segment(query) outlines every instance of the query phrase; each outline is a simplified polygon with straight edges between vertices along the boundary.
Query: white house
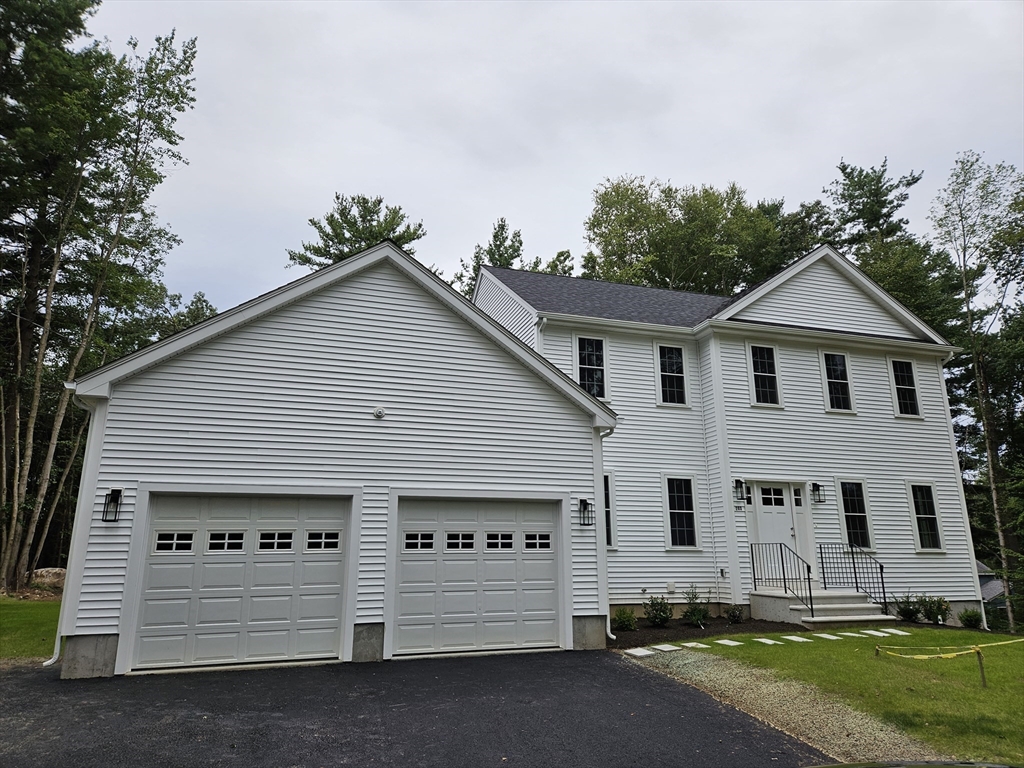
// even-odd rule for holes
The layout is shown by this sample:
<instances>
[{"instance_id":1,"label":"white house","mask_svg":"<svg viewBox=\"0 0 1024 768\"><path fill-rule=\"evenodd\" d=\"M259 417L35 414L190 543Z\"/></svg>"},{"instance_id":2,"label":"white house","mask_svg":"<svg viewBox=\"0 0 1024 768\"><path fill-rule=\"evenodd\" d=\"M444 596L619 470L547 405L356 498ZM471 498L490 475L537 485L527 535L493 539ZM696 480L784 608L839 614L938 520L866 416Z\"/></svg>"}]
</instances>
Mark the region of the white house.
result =
<instances>
[{"instance_id":1,"label":"white house","mask_svg":"<svg viewBox=\"0 0 1024 768\"><path fill-rule=\"evenodd\" d=\"M853 609L848 594L857 589L878 602L909 592L944 596L955 612L981 602L942 369L953 348L830 247L820 247L769 280L733 299L488 267L480 274L473 302L619 414L619 427L603 442L603 520L610 604L635 606L654 593L679 603L691 583L718 604L750 604L755 616L824 622L833 614L869 615L879 609ZM800 599L798 616L769 599L784 585Z\"/></svg>"},{"instance_id":2,"label":"white house","mask_svg":"<svg viewBox=\"0 0 1024 768\"><path fill-rule=\"evenodd\" d=\"M600 439L617 424L613 412L389 242L315 273L78 379L74 401L92 413L59 631L66 641L63 677L98 676L155 668L316 659L367 660L414 654L490 649L604 647L607 615L606 579L595 527L581 524L580 499L594 500L601 473Z\"/></svg>"}]
</instances>

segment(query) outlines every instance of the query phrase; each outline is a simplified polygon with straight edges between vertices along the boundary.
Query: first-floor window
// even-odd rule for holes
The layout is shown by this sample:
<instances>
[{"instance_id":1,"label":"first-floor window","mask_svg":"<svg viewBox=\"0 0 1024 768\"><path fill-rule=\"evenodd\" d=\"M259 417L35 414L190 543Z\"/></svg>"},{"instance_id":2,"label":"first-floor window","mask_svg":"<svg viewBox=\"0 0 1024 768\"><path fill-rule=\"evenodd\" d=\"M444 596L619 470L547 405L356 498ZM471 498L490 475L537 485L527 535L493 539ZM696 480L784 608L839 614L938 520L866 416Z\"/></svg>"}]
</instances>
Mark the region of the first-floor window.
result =
<instances>
[{"instance_id":1,"label":"first-floor window","mask_svg":"<svg viewBox=\"0 0 1024 768\"><path fill-rule=\"evenodd\" d=\"M937 512L931 485L912 485L911 490L917 527L920 549L941 549L941 544Z\"/></svg>"},{"instance_id":2,"label":"first-floor window","mask_svg":"<svg viewBox=\"0 0 1024 768\"><path fill-rule=\"evenodd\" d=\"M606 536L606 546L610 547L613 546L612 504L611 497L611 484L609 475L604 475L603 479L604 495L605 528Z\"/></svg>"},{"instance_id":3,"label":"first-floor window","mask_svg":"<svg viewBox=\"0 0 1024 768\"><path fill-rule=\"evenodd\" d=\"M870 539L867 509L863 484L858 482L845 482L841 483L841 491L847 537L847 543L866 548L870 548Z\"/></svg>"},{"instance_id":4,"label":"first-floor window","mask_svg":"<svg viewBox=\"0 0 1024 768\"><path fill-rule=\"evenodd\" d=\"M695 512L692 482L689 478L667 478L667 489L670 536L671 547L695 547L697 543L696 538Z\"/></svg>"}]
</instances>

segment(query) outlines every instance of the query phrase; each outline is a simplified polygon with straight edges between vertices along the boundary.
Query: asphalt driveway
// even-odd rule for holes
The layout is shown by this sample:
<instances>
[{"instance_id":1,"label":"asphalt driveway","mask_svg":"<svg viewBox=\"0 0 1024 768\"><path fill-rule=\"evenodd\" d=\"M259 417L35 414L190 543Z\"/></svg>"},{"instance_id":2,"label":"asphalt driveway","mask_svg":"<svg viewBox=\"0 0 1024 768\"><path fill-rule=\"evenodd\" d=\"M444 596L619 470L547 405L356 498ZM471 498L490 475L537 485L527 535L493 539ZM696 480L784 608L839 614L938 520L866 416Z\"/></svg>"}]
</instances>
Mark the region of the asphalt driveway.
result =
<instances>
[{"instance_id":1,"label":"asphalt driveway","mask_svg":"<svg viewBox=\"0 0 1024 768\"><path fill-rule=\"evenodd\" d=\"M0 763L4 768L228 765L247 766L539 766L561 768L579 766L788 767L831 762L824 754L698 691L607 652L549 653L143 676L61 682L58 670L24 666L0 672Z\"/></svg>"}]
</instances>

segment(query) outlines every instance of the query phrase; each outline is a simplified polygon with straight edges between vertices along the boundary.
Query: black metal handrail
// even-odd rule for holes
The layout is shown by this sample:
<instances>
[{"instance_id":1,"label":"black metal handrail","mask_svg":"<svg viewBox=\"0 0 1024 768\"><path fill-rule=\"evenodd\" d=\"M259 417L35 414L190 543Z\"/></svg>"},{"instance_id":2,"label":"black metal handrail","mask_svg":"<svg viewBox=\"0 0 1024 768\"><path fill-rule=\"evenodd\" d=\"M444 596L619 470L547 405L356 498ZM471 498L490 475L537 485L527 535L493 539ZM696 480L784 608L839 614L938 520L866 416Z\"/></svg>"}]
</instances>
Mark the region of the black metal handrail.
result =
<instances>
[{"instance_id":1,"label":"black metal handrail","mask_svg":"<svg viewBox=\"0 0 1024 768\"><path fill-rule=\"evenodd\" d=\"M813 597L811 583L811 565L785 544L779 543L752 544L750 545L754 590L760 585L768 587L782 588L785 592L790 593L810 610L811 617L814 617Z\"/></svg>"},{"instance_id":2,"label":"black metal handrail","mask_svg":"<svg viewBox=\"0 0 1024 768\"><path fill-rule=\"evenodd\" d=\"M888 614L888 603L884 580L884 565L859 545L845 543L819 544L820 580L823 589L842 587L852 587L855 591L867 594L874 602L883 606L883 610Z\"/></svg>"}]
</instances>

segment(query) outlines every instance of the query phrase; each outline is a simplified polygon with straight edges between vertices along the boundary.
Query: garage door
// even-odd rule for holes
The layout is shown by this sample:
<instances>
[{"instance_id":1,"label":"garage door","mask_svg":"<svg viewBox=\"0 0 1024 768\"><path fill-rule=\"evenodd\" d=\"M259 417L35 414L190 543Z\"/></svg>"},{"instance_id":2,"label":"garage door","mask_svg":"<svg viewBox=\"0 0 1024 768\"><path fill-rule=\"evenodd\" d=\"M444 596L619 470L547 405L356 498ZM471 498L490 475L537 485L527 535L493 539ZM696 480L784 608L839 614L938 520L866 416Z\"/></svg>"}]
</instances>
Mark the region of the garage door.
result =
<instances>
[{"instance_id":1,"label":"garage door","mask_svg":"<svg viewBox=\"0 0 1024 768\"><path fill-rule=\"evenodd\" d=\"M152 496L139 621L134 642L133 667L138 668L338 657L341 646L345 531L344 524L349 518L350 500L331 498L212 496Z\"/></svg>"},{"instance_id":2,"label":"garage door","mask_svg":"<svg viewBox=\"0 0 1024 768\"><path fill-rule=\"evenodd\" d=\"M550 503L532 502L416 499L399 502L398 562L395 627L392 653L408 654L559 646L558 540L556 506Z\"/></svg>"}]
</instances>

